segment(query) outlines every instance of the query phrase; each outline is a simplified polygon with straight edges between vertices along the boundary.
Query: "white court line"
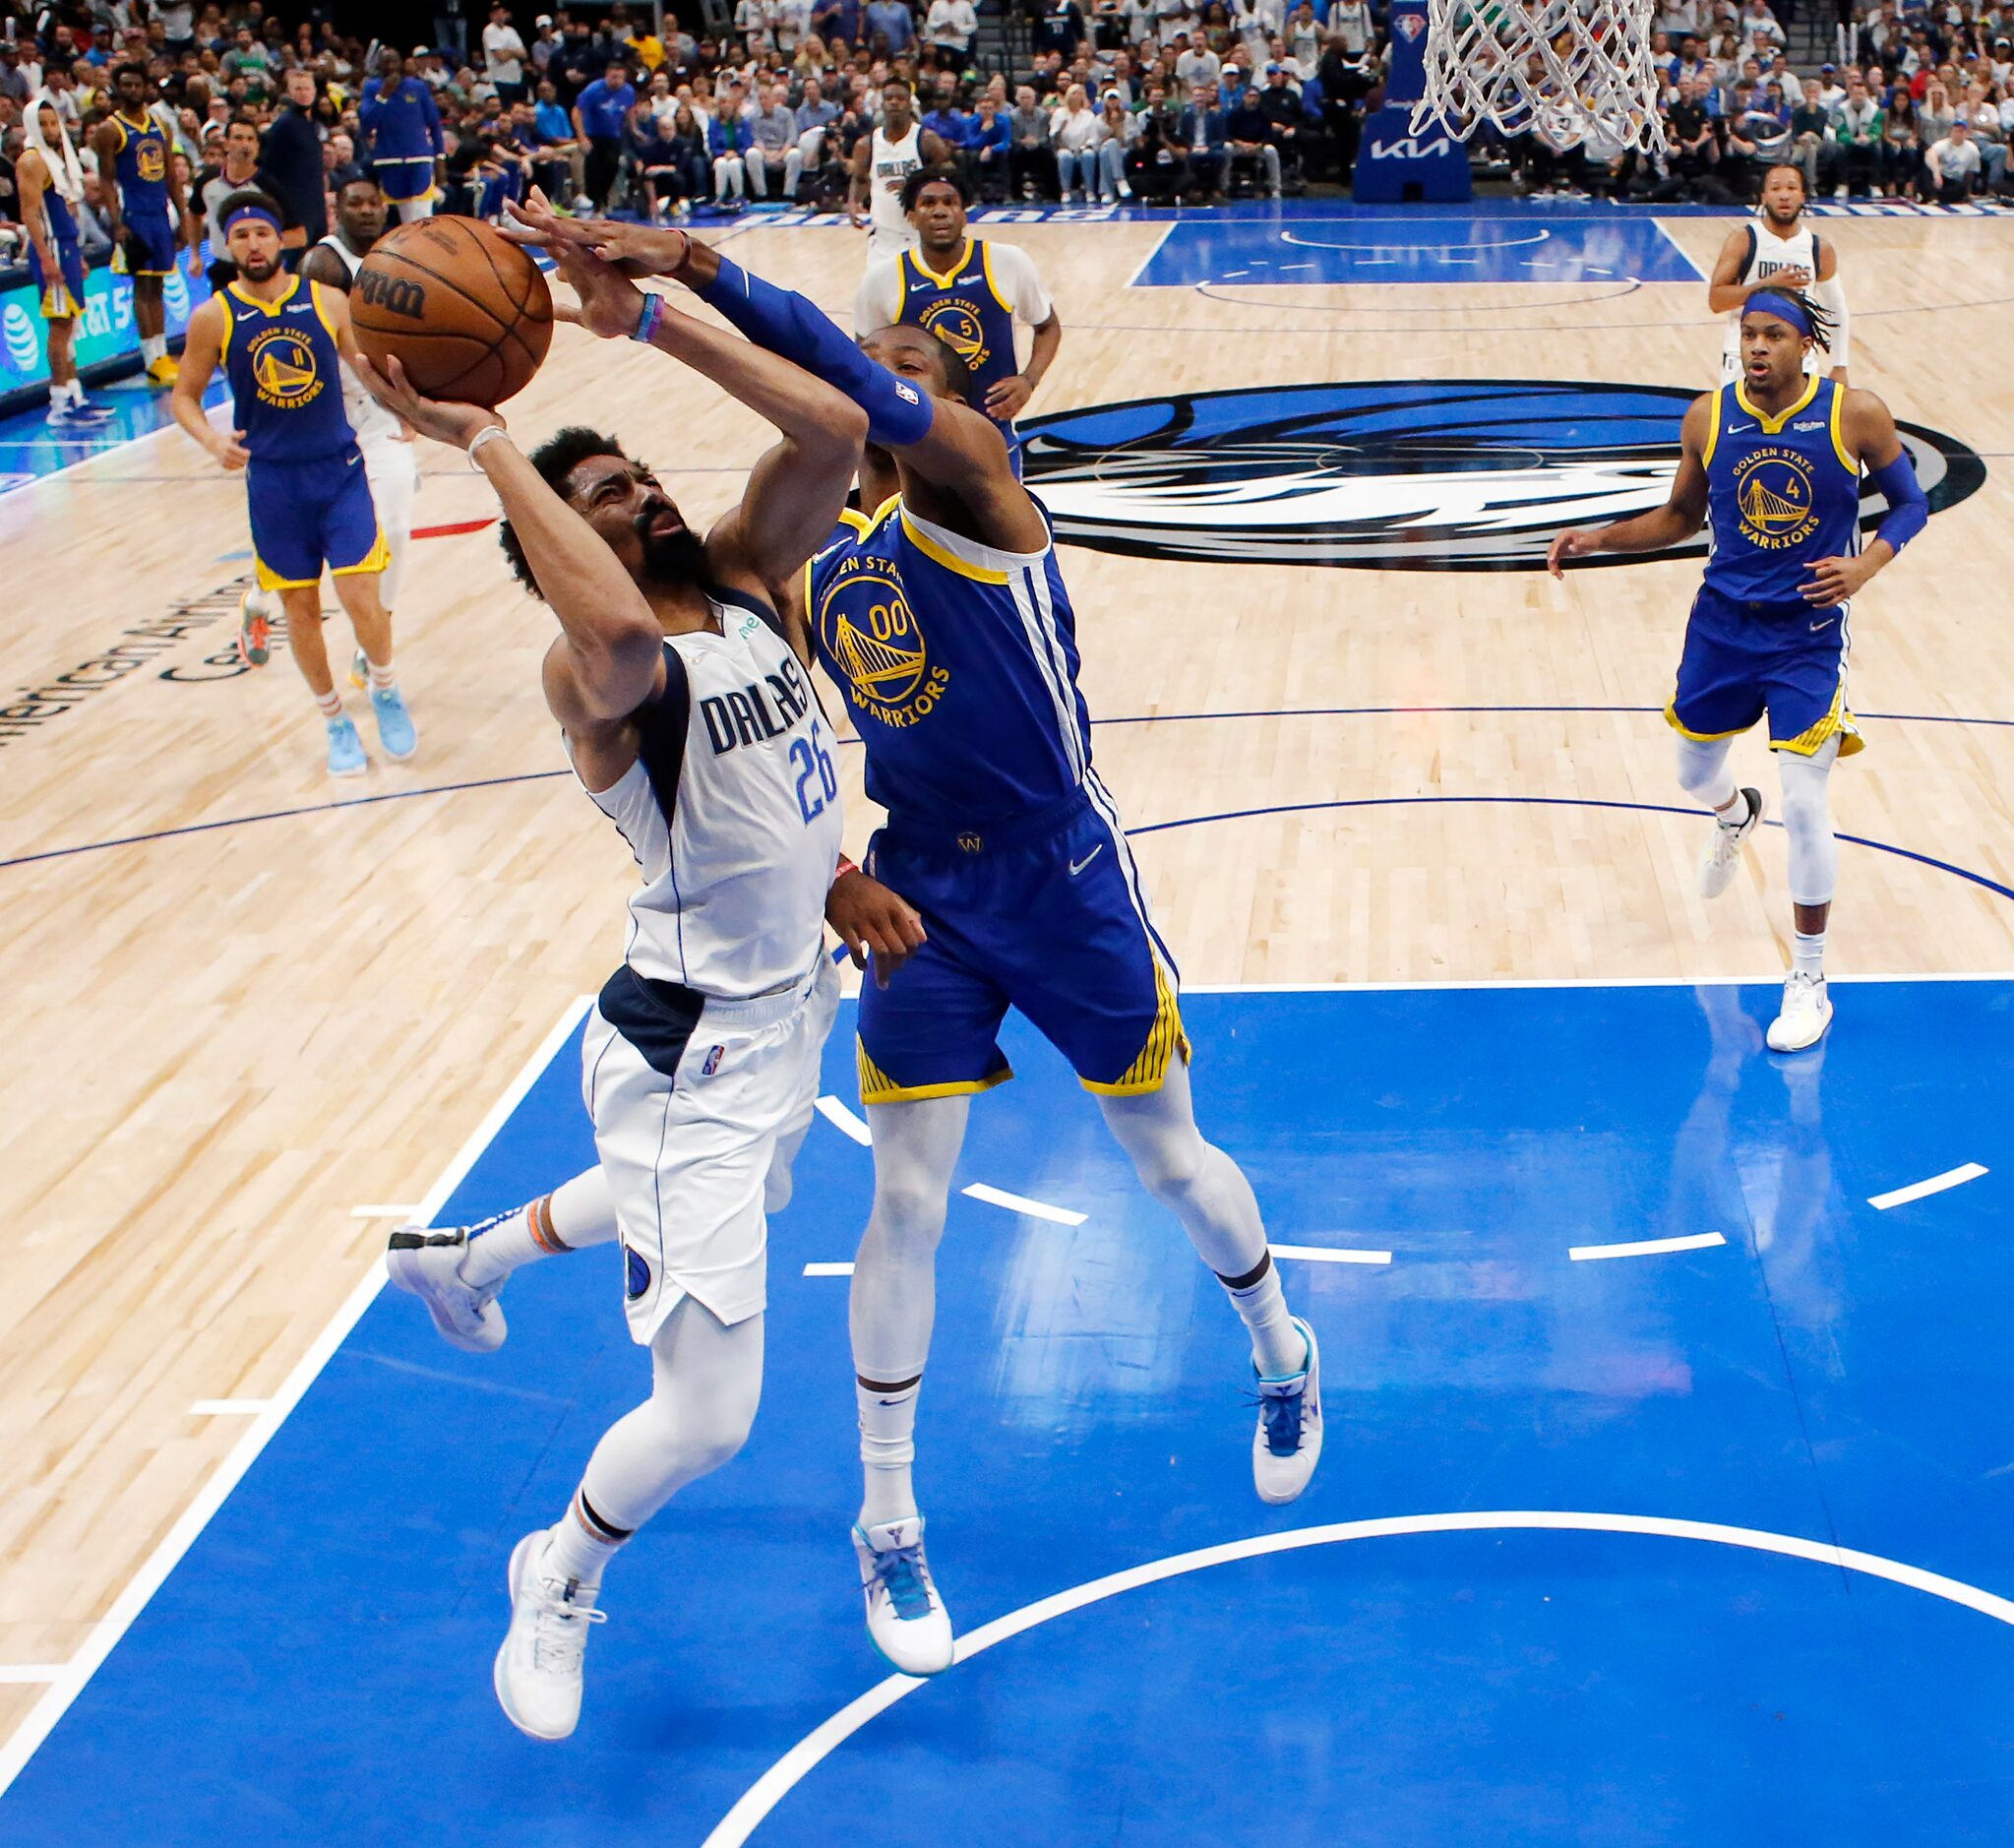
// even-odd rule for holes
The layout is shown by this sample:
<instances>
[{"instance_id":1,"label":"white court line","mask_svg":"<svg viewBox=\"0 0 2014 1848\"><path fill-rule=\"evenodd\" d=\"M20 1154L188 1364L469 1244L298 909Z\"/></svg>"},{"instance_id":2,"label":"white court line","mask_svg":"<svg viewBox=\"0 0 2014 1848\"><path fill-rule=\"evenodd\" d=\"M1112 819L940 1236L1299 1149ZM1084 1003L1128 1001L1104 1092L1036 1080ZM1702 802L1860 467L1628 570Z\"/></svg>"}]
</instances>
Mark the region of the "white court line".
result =
<instances>
[{"instance_id":1,"label":"white court line","mask_svg":"<svg viewBox=\"0 0 2014 1848\"><path fill-rule=\"evenodd\" d=\"M1913 1566L1819 1541L1719 1523L1658 1516L1544 1510L1491 1511L1423 1514L1338 1523L1259 1535L1134 1566L1023 1607L958 1637L953 1660L959 1664L1033 1628L1130 1590L1218 1566L1272 1554L1367 1539L1436 1533L1522 1530L1629 1534L1704 1541L1849 1570L1922 1591L2014 1627L2014 1601ZM929 1685L924 1679L895 1674L883 1680L808 1733L752 1785L707 1835L702 1848L740 1848L785 1796L838 1746L894 1703Z\"/></svg>"},{"instance_id":2,"label":"white court line","mask_svg":"<svg viewBox=\"0 0 2014 1848\"><path fill-rule=\"evenodd\" d=\"M1569 1258L1575 1262L1660 1255L1724 1246L1728 1241L1718 1231L1705 1234L1599 1245L1569 1247Z\"/></svg>"},{"instance_id":3,"label":"white court line","mask_svg":"<svg viewBox=\"0 0 2014 1848\"><path fill-rule=\"evenodd\" d=\"M816 1109L841 1133L860 1145L867 1146L873 1142L869 1125L837 1096L825 1095L816 1099Z\"/></svg>"},{"instance_id":4,"label":"white court line","mask_svg":"<svg viewBox=\"0 0 2014 1848\"><path fill-rule=\"evenodd\" d=\"M384 1267L376 1259L286 1379L262 1415L247 1430L193 1502L178 1518L10 1739L0 1746L0 1795L8 1789L65 1712L231 1493L384 1286ZM421 1204L422 1223L430 1223L574 1031L594 1001L593 995L576 998L450 1163Z\"/></svg>"},{"instance_id":5,"label":"white court line","mask_svg":"<svg viewBox=\"0 0 2014 1848\"><path fill-rule=\"evenodd\" d=\"M1140 277L1154 263L1178 225L1178 221L1170 221L1160 226L1160 235L1154 239L1149 250L1125 285L1128 289L1141 286Z\"/></svg>"},{"instance_id":6,"label":"white court line","mask_svg":"<svg viewBox=\"0 0 2014 1848\"><path fill-rule=\"evenodd\" d=\"M271 1401L264 1398L243 1399L206 1399L195 1401L190 1408L190 1414L196 1416L259 1415L269 1409Z\"/></svg>"},{"instance_id":7,"label":"white court line","mask_svg":"<svg viewBox=\"0 0 2014 1848\"><path fill-rule=\"evenodd\" d=\"M1274 1243L1269 1242L1268 1248L1274 1257L1292 1260L1361 1264L1390 1264L1393 1256L1392 1252L1356 1248L1332 1248Z\"/></svg>"},{"instance_id":8,"label":"white court line","mask_svg":"<svg viewBox=\"0 0 2014 1848\"><path fill-rule=\"evenodd\" d=\"M961 1190L964 1196L993 1205L1056 1223L1072 1226L1083 1224L1089 1215L1069 1209L1056 1206L980 1183L974 1183Z\"/></svg>"},{"instance_id":9,"label":"white court line","mask_svg":"<svg viewBox=\"0 0 2014 1848\"><path fill-rule=\"evenodd\" d=\"M44 1684L54 1682L67 1672L68 1663L51 1664L0 1664L0 1685L16 1685Z\"/></svg>"},{"instance_id":10,"label":"white court line","mask_svg":"<svg viewBox=\"0 0 2014 1848\"><path fill-rule=\"evenodd\" d=\"M416 1203L368 1203L352 1207L350 1217L357 1219L393 1218L407 1219L420 1210Z\"/></svg>"},{"instance_id":11,"label":"white court line","mask_svg":"<svg viewBox=\"0 0 2014 1848\"><path fill-rule=\"evenodd\" d=\"M803 1276L808 1277L851 1277L855 1267L852 1262L841 1263L811 1263L804 1265Z\"/></svg>"},{"instance_id":12,"label":"white court line","mask_svg":"<svg viewBox=\"0 0 2014 1848\"><path fill-rule=\"evenodd\" d=\"M1986 1175L1990 1170L1978 1162L1970 1162L1958 1167L1910 1185L1869 1198L1868 1205L1883 1211L1951 1189Z\"/></svg>"}]
</instances>

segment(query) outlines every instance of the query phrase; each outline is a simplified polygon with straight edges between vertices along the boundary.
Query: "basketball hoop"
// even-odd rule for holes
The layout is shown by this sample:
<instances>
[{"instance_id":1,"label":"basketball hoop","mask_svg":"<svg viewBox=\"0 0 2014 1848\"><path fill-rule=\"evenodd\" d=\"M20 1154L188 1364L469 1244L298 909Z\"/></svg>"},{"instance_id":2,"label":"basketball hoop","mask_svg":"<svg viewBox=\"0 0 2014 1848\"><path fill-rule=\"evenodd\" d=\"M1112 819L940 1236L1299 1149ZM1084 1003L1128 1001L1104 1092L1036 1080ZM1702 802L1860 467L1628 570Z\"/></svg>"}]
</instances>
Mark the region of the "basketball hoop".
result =
<instances>
[{"instance_id":1,"label":"basketball hoop","mask_svg":"<svg viewBox=\"0 0 2014 1848\"><path fill-rule=\"evenodd\" d=\"M1535 131L1560 152L1590 140L1599 147L1664 152L1667 146L1657 105L1660 82L1650 51L1656 0L1428 0L1425 96L1413 107L1414 134L1436 128L1466 140L1485 122L1509 135Z\"/></svg>"}]
</instances>

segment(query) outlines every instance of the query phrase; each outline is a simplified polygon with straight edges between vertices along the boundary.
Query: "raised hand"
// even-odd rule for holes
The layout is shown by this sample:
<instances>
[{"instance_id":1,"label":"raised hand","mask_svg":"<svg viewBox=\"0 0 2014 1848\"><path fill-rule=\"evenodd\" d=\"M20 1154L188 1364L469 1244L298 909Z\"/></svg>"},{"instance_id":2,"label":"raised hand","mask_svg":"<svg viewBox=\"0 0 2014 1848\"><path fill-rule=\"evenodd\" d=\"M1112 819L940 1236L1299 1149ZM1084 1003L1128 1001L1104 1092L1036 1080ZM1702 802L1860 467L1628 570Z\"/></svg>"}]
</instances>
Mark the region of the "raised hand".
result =
<instances>
[{"instance_id":1,"label":"raised hand","mask_svg":"<svg viewBox=\"0 0 2014 1848\"><path fill-rule=\"evenodd\" d=\"M388 356L382 369L359 352L354 363L359 378L371 394L418 433L465 451L484 428L505 427L503 418L493 409L479 405L430 400L420 395L411 385L397 356Z\"/></svg>"},{"instance_id":2,"label":"raised hand","mask_svg":"<svg viewBox=\"0 0 2014 1848\"><path fill-rule=\"evenodd\" d=\"M605 219L565 217L554 212L543 194L534 189L522 204L507 203L503 234L514 242L547 248L557 259L568 248L584 250L630 278L674 275L684 266L695 245L683 230Z\"/></svg>"},{"instance_id":3,"label":"raised hand","mask_svg":"<svg viewBox=\"0 0 2014 1848\"><path fill-rule=\"evenodd\" d=\"M603 261L585 248L562 244L553 251L561 277L574 288L579 304L575 312L562 316L602 339L626 339L637 331L644 301L643 293L618 267Z\"/></svg>"}]
</instances>

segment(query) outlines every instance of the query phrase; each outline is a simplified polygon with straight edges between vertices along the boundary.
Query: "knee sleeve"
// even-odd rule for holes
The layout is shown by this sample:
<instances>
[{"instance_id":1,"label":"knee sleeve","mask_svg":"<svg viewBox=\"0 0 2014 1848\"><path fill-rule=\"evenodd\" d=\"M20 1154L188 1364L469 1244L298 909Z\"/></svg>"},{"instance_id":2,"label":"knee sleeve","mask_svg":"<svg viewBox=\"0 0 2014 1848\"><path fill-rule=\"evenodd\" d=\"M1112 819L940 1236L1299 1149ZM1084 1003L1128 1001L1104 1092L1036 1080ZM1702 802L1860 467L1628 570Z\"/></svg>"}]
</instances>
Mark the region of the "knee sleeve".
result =
<instances>
[{"instance_id":1,"label":"knee sleeve","mask_svg":"<svg viewBox=\"0 0 2014 1848\"><path fill-rule=\"evenodd\" d=\"M1711 808L1720 809L1733 799L1737 786L1727 764L1730 747L1729 740L1699 741L1679 735L1675 738L1678 780L1685 791Z\"/></svg>"},{"instance_id":2,"label":"knee sleeve","mask_svg":"<svg viewBox=\"0 0 2014 1848\"><path fill-rule=\"evenodd\" d=\"M1835 739L1817 756L1809 759L1779 752L1783 793L1783 821L1789 843L1789 891L1794 903L1806 906L1830 903L1837 884L1838 848L1830 821L1828 791L1830 770L1838 749Z\"/></svg>"}]
</instances>

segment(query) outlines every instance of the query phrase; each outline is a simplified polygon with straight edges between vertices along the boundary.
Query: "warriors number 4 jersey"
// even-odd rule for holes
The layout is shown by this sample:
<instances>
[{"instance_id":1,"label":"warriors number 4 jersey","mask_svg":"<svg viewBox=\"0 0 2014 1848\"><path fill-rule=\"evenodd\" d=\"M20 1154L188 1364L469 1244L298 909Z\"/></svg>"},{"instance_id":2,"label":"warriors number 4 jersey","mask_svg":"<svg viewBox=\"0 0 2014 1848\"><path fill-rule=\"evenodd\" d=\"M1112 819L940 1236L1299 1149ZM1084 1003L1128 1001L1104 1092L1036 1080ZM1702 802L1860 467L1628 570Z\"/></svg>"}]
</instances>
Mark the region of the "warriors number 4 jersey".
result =
<instances>
[{"instance_id":1,"label":"warriors number 4 jersey","mask_svg":"<svg viewBox=\"0 0 2014 1848\"><path fill-rule=\"evenodd\" d=\"M1752 406L1740 382L1717 389L1712 398L1713 423L1702 455L1708 479L1712 548L1704 572L1705 585L1734 602L1770 606L1800 605L1800 585L1808 581L1810 566L1821 558L1854 554L1859 549L1860 468L1845 447L1840 427L1845 387L1808 374L1799 400L1783 412L1768 415Z\"/></svg>"},{"instance_id":2,"label":"warriors number 4 jersey","mask_svg":"<svg viewBox=\"0 0 2014 1848\"><path fill-rule=\"evenodd\" d=\"M845 514L846 532L807 566L806 608L821 661L841 689L866 747L866 791L895 818L951 830L1010 820L1068 797L1083 783L1090 767L1088 714L1076 687L1078 654L1069 600L1051 545L1030 555L982 546L909 512L897 496L869 518Z\"/></svg>"},{"instance_id":3,"label":"warriors number 4 jersey","mask_svg":"<svg viewBox=\"0 0 2014 1848\"><path fill-rule=\"evenodd\" d=\"M222 357L234 397L236 427L245 431L245 448L254 461L296 462L339 454L353 447L354 435L342 405L340 353L318 284L294 277L274 302L261 301L233 281L220 297L226 317Z\"/></svg>"},{"instance_id":4,"label":"warriors number 4 jersey","mask_svg":"<svg viewBox=\"0 0 2014 1848\"><path fill-rule=\"evenodd\" d=\"M710 592L722 633L699 632L666 638L667 683L663 698L641 714L640 758L617 783L591 797L616 825L638 858L643 883L632 896L626 961L638 974L728 1001L756 997L803 980L822 955L825 898L838 860L842 822L833 734L820 711L807 671L763 614L728 591Z\"/></svg>"}]
</instances>

